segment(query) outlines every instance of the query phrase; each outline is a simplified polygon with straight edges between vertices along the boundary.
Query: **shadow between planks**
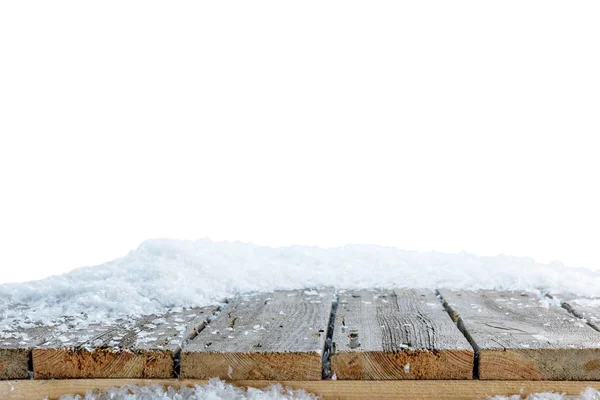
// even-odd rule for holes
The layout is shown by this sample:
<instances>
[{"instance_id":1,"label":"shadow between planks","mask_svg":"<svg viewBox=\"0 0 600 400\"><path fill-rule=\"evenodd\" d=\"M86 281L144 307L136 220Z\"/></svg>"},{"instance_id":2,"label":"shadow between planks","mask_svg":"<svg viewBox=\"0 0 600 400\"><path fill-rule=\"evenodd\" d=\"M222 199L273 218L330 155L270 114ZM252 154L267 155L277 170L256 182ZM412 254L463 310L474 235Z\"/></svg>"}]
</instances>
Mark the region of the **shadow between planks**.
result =
<instances>
[{"instance_id":1,"label":"shadow between planks","mask_svg":"<svg viewBox=\"0 0 600 400\"><path fill-rule=\"evenodd\" d=\"M507 396L518 394L523 398L532 393L547 392L563 393L569 395L578 395L590 387L600 390L600 382L596 381L581 382L575 381L494 381L444 380L352 381L283 381L245 380L228 382L242 388L252 387L263 388L273 384L280 384L284 387L305 390L310 393L321 395L323 399L357 400L370 399L410 399L414 400L427 399L484 399L490 396L502 395ZM38 400L46 397L50 400L59 400L62 395L78 395L83 396L88 392L98 393L109 388L130 385L161 385L165 387L175 387L201 385L206 384L208 380L101 379L80 379L76 380L24 380L0 381L0 400Z\"/></svg>"}]
</instances>

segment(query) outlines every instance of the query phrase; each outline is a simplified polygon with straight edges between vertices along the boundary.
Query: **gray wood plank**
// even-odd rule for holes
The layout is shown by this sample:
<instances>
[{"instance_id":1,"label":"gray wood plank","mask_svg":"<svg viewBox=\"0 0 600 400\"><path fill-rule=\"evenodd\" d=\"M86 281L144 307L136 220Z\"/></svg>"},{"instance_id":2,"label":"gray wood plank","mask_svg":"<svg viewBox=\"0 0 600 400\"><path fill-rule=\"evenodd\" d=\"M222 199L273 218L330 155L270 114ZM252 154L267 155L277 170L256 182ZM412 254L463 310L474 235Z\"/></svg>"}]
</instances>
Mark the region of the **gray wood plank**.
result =
<instances>
[{"instance_id":1,"label":"gray wood plank","mask_svg":"<svg viewBox=\"0 0 600 400\"><path fill-rule=\"evenodd\" d=\"M170 378L175 376L175 361L185 341L194 336L198 330L202 329L210 316L216 311L217 307L201 308L181 309L173 310L163 315L151 315L128 321L117 321L117 325L95 324L84 329L70 330L49 340L33 349L32 354L35 379L106 378Z\"/></svg>"},{"instance_id":2,"label":"gray wood plank","mask_svg":"<svg viewBox=\"0 0 600 400\"><path fill-rule=\"evenodd\" d=\"M70 318L64 318L58 319L52 323L45 326L37 322L33 322L28 318L15 320L9 325L2 324L3 328L0 332L0 379L28 379L32 373L30 363L32 349L48 340L49 338L58 334L70 324ZM8 312L13 316L19 313L24 314L28 311L29 307L25 305L11 304L9 310L1 310L0 315L4 315Z\"/></svg>"},{"instance_id":3,"label":"gray wood plank","mask_svg":"<svg viewBox=\"0 0 600 400\"><path fill-rule=\"evenodd\" d=\"M561 304L564 307L575 316L584 320L596 330L600 331L600 299L596 298L590 298L578 297L571 295L558 295L553 297L558 300Z\"/></svg>"},{"instance_id":4,"label":"gray wood plank","mask_svg":"<svg viewBox=\"0 0 600 400\"><path fill-rule=\"evenodd\" d=\"M471 379L473 375L474 355L473 349L455 325L436 297L435 292L424 290L376 290L340 291L334 327L333 342L333 353L331 357L331 371L339 379Z\"/></svg>"},{"instance_id":5,"label":"gray wood plank","mask_svg":"<svg viewBox=\"0 0 600 400\"><path fill-rule=\"evenodd\" d=\"M283 291L267 294L260 294L232 300L212 323L184 348L181 355L181 375L185 378L207 379L214 377L233 380L255 379L262 380L317 380L322 378L322 358L333 298L333 289Z\"/></svg>"},{"instance_id":6,"label":"gray wood plank","mask_svg":"<svg viewBox=\"0 0 600 400\"><path fill-rule=\"evenodd\" d=\"M514 292L482 291L476 292L439 290L460 327L465 330L479 352L479 366L478 371L480 379L531 380L600 380L600 370L598 362L600 358L600 333L591 328L581 320L573 317L563 308L533 294Z\"/></svg>"},{"instance_id":7,"label":"gray wood plank","mask_svg":"<svg viewBox=\"0 0 600 400\"><path fill-rule=\"evenodd\" d=\"M0 379L26 379L30 377L30 368L29 364L31 356L31 352L33 348L47 340L48 337L51 333L51 327L36 326L25 329L11 329L0 332Z\"/></svg>"}]
</instances>

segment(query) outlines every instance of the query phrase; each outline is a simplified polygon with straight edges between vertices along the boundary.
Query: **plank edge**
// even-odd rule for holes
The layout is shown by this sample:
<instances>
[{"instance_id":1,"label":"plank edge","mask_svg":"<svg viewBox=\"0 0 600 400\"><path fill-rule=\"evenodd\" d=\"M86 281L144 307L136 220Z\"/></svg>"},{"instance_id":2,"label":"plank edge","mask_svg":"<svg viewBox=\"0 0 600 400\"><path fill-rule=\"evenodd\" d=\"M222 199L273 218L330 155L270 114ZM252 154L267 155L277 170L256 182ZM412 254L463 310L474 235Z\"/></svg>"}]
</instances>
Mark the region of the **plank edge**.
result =
<instances>
[{"instance_id":1,"label":"plank edge","mask_svg":"<svg viewBox=\"0 0 600 400\"><path fill-rule=\"evenodd\" d=\"M467 380L448 380L362 381L335 381L331 380L313 381L267 381L245 380L243 381L225 381L236 386L244 388L250 387L263 388L276 384L295 389L303 389L309 392L323 395L324 399L335 398L352 400L376 396L380 399L427 399L433 396L440 398L470 399L498 395L525 394L550 391L564 393L568 395L578 395L589 387L600 389L600 381L489 381ZM100 391L113 387L119 387L127 385L158 385L176 387L200 385L206 384L208 380L146 379L77 379L75 380L24 380L0 381L0 398L9 400L24 399L37 399L46 396L51 400L57 399L63 395L85 395L86 391Z\"/></svg>"}]
</instances>

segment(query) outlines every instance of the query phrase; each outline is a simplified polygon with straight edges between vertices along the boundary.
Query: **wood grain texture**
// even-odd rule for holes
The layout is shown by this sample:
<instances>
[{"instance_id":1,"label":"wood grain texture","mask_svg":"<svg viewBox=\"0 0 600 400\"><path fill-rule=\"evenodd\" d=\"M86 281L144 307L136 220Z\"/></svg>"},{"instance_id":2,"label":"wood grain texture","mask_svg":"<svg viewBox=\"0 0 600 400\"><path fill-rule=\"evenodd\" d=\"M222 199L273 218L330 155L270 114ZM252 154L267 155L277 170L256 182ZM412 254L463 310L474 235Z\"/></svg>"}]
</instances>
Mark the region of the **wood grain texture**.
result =
<instances>
[{"instance_id":1,"label":"wood grain texture","mask_svg":"<svg viewBox=\"0 0 600 400\"><path fill-rule=\"evenodd\" d=\"M513 292L481 291L477 292L458 292L447 290L439 290L458 324L466 331L479 352L479 366L478 371L480 379L551 380L600 380L600 333L591 328L562 308L532 294Z\"/></svg>"},{"instance_id":2,"label":"wood grain texture","mask_svg":"<svg viewBox=\"0 0 600 400\"><path fill-rule=\"evenodd\" d=\"M466 380L439 380L435 381L423 380L353 381L271 381L261 380L249 381L230 381L236 386L244 388L248 387L263 388L276 384L295 389L302 389L315 394L321 394L323 399L356 400L372 399L389 400L427 400L431 399L450 400L467 400L480 399L498 395L520 395L524 398L531 393L546 392L563 393L567 395L578 395L589 387L600 389L600 382L554 381L488 381ZM120 387L128 385L160 385L178 388L184 386L205 385L207 380L143 379L80 379L76 380L36 380L0 381L0 400L38 400L47 396L49 400L59 400L62 395L77 395L84 396L87 391L99 393L112 387Z\"/></svg>"},{"instance_id":3,"label":"wood grain texture","mask_svg":"<svg viewBox=\"0 0 600 400\"><path fill-rule=\"evenodd\" d=\"M600 331L600 299L596 298L588 298L578 297L571 295L560 295L554 296L561 304L561 305L575 316L584 320L596 330Z\"/></svg>"},{"instance_id":4,"label":"wood grain texture","mask_svg":"<svg viewBox=\"0 0 600 400\"><path fill-rule=\"evenodd\" d=\"M333 296L333 289L322 289L318 291L309 290L289 291L281 291L232 300L212 323L183 349L181 356L181 376L185 378L209 379L216 376L225 379L268 379L317 380L322 378L322 356L331 309Z\"/></svg>"},{"instance_id":5,"label":"wood grain texture","mask_svg":"<svg viewBox=\"0 0 600 400\"><path fill-rule=\"evenodd\" d=\"M334 325L333 344L333 353L331 359L331 369L338 379L471 379L473 374L474 358L473 349L455 325L432 291L422 290L362 290L339 292L338 306Z\"/></svg>"},{"instance_id":6,"label":"wood grain texture","mask_svg":"<svg viewBox=\"0 0 600 400\"><path fill-rule=\"evenodd\" d=\"M149 315L129 322L121 321L121 324L108 326L100 324L92 325L86 329L73 330L52 339L34 349L32 354L35 379L104 378L173 378L175 373L174 365L176 356L180 351L184 341L189 339L205 325L207 318L217 311L215 307L171 311L163 315Z\"/></svg>"},{"instance_id":7,"label":"wood grain texture","mask_svg":"<svg viewBox=\"0 0 600 400\"><path fill-rule=\"evenodd\" d=\"M25 379L29 378L29 363L32 349L44 342L51 336L53 331L52 327L44 326L36 326L26 329L21 329L5 330L0 333L0 379Z\"/></svg>"}]
</instances>

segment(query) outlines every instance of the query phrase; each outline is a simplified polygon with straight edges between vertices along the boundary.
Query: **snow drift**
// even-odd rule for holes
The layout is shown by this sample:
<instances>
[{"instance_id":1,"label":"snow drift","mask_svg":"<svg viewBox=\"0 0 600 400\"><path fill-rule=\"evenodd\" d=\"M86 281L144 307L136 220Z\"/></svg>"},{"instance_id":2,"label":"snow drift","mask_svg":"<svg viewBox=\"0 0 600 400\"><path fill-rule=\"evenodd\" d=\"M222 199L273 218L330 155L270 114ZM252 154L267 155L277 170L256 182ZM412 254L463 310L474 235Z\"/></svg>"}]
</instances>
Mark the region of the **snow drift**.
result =
<instances>
[{"instance_id":1,"label":"snow drift","mask_svg":"<svg viewBox=\"0 0 600 400\"><path fill-rule=\"evenodd\" d=\"M172 307L207 306L242 293L330 286L349 289L368 288L430 288L519 290L532 292L573 293L582 296L600 296L600 273L582 269L568 268L559 263L540 264L531 259L505 256L481 257L463 253L458 254L424 253L370 245L351 245L335 248L326 248L299 246L272 248L237 242L215 242L208 240L186 241L159 239L146 241L126 256L99 266L79 268L69 273L32 282L0 285L0 331L17 323L41 321L48 322L62 316L72 316L76 321L109 321L123 316L157 313Z\"/></svg>"}]
</instances>

